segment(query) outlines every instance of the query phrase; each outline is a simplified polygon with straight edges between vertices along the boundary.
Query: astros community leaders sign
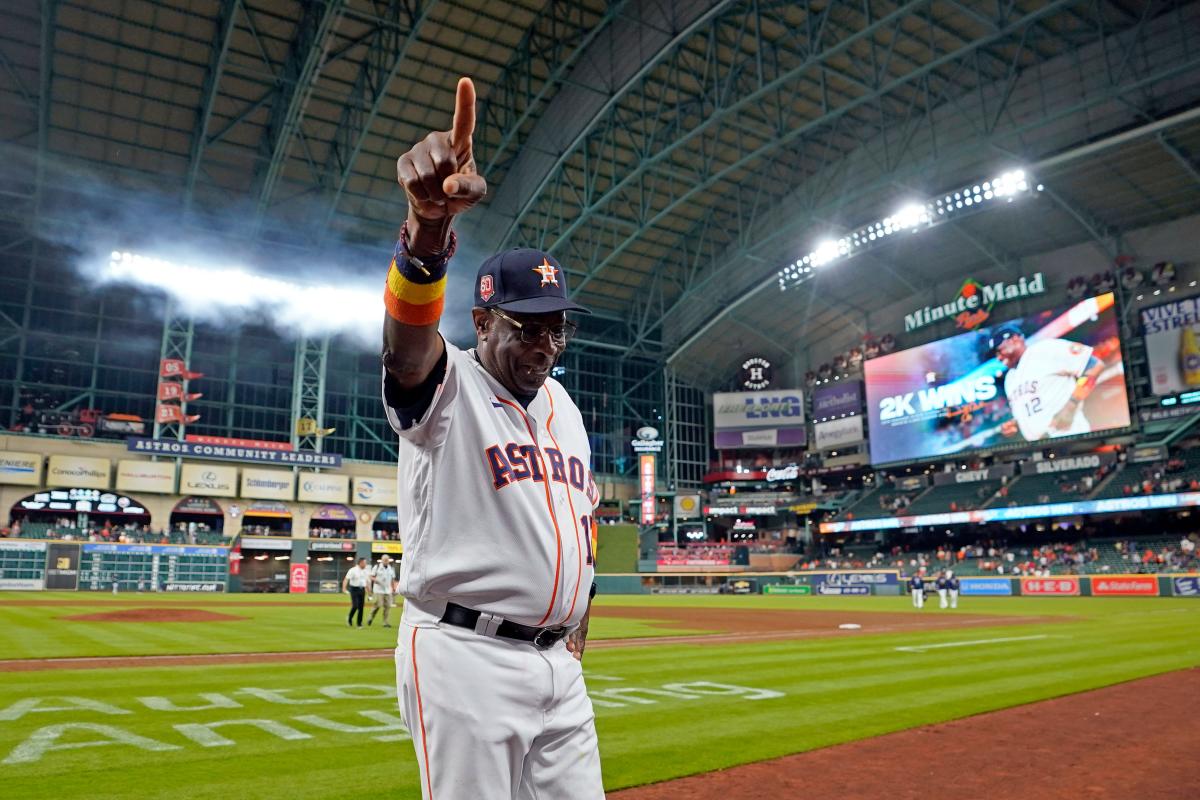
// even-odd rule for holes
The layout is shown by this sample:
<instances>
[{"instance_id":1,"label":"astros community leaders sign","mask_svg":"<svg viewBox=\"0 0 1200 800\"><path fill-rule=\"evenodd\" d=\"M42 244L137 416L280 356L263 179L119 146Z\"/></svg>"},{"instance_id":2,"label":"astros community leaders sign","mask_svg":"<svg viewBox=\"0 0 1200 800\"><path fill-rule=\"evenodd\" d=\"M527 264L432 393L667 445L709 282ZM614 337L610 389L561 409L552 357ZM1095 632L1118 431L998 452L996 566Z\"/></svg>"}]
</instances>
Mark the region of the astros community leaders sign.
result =
<instances>
[{"instance_id":1,"label":"astros community leaders sign","mask_svg":"<svg viewBox=\"0 0 1200 800\"><path fill-rule=\"evenodd\" d=\"M253 463L264 463L321 467L341 467L342 455L296 451L284 451L242 447L216 445L163 439L128 438L127 449L131 452Z\"/></svg>"}]
</instances>

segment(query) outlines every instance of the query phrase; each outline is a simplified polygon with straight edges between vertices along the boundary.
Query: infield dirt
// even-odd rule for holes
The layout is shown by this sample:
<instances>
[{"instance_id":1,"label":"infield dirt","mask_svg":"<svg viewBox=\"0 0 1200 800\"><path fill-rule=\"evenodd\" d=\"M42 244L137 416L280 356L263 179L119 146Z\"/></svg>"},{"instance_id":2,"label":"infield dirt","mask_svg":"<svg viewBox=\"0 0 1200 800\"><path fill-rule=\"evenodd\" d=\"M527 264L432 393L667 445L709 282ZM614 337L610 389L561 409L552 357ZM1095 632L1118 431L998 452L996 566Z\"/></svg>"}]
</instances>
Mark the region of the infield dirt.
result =
<instances>
[{"instance_id":1,"label":"infield dirt","mask_svg":"<svg viewBox=\"0 0 1200 800\"><path fill-rule=\"evenodd\" d=\"M846 800L919 800L943 794L992 800L1177 800L1200 797L1200 774L1195 767L1195 746L1200 740L1200 669L1189 669L1045 701L771 760L610 793L609 800L725 800L737 797L837 797Z\"/></svg>"}]
</instances>

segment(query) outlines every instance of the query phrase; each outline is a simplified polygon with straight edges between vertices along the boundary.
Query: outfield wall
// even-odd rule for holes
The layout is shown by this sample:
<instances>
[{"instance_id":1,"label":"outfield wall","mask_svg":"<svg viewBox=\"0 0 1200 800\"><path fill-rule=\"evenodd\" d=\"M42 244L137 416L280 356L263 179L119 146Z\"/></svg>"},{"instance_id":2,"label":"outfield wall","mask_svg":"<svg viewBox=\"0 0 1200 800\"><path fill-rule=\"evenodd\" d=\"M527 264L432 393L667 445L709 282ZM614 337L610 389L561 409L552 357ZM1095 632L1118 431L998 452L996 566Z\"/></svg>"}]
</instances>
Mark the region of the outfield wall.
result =
<instances>
[{"instance_id":1,"label":"outfield wall","mask_svg":"<svg viewBox=\"0 0 1200 800\"><path fill-rule=\"evenodd\" d=\"M597 574L598 592L605 594L755 594L897 596L907 593L907 579L894 570L853 570L847 571L713 573L709 572ZM1063 575L1044 577L973 577L960 579L962 596L1016 597L1020 596L1153 597L1200 597L1200 574ZM936 596L936 591L929 587L926 594Z\"/></svg>"}]
</instances>

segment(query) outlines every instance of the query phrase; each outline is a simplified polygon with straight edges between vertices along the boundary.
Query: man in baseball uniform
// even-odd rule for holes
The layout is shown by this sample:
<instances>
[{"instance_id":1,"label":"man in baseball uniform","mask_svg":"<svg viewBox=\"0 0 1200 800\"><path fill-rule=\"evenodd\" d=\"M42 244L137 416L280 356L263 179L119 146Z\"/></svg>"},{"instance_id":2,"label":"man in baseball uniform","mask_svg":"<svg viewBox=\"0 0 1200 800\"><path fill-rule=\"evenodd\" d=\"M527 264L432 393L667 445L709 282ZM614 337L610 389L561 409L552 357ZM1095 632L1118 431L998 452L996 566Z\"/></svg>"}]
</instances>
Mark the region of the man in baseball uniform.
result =
<instances>
[{"instance_id":1,"label":"man in baseball uniform","mask_svg":"<svg viewBox=\"0 0 1200 800\"><path fill-rule=\"evenodd\" d=\"M1029 345L1019 327L1009 324L996 330L990 341L994 354L1008 370L1004 380L1004 388L1016 427L1024 439L1029 441L1091 432L1091 426L1082 409L1083 402L1095 387L1098 377L1105 367L1104 361L1094 356L1092 347L1063 339L1046 339ZM1005 433L1011 435L1016 432L1011 424L1006 423Z\"/></svg>"},{"instance_id":2,"label":"man in baseball uniform","mask_svg":"<svg viewBox=\"0 0 1200 800\"><path fill-rule=\"evenodd\" d=\"M366 625L371 626L378 612L382 609L383 613L383 627L390 628L390 611L394 604L394 595L396 583L396 577L389 555L384 554L379 561L371 570L371 589L374 600L373 608Z\"/></svg>"},{"instance_id":3,"label":"man in baseball uniform","mask_svg":"<svg viewBox=\"0 0 1200 800\"><path fill-rule=\"evenodd\" d=\"M913 606L918 609L922 609L924 602L924 579L918 572L909 579L909 585Z\"/></svg>"},{"instance_id":4,"label":"man in baseball uniform","mask_svg":"<svg viewBox=\"0 0 1200 800\"><path fill-rule=\"evenodd\" d=\"M945 609L948 607L948 601L949 581L945 571L939 573L935 583L939 599L939 609Z\"/></svg>"},{"instance_id":5,"label":"man in baseball uniform","mask_svg":"<svg viewBox=\"0 0 1200 800\"><path fill-rule=\"evenodd\" d=\"M953 571L948 571L947 574L951 609L956 609L959 595L960 583L959 578L954 575Z\"/></svg>"},{"instance_id":6,"label":"man in baseball uniform","mask_svg":"<svg viewBox=\"0 0 1200 800\"><path fill-rule=\"evenodd\" d=\"M424 799L603 798L593 707L586 693L581 665L593 592L593 511L598 502L589 443L579 410L550 372L575 330L566 313L585 311L568 299L565 269L547 253L526 249L510 250L483 261L474 280L474 349L461 350L438 335L448 265L455 249L454 218L480 201L487 190L472 157L475 104L473 83L460 79L451 130L431 133L398 160L398 178L408 198L408 215L390 266L385 295L383 398L387 419L398 437L398 515L404 550L397 591L405 598L396 657L400 709L415 746Z\"/></svg>"}]
</instances>

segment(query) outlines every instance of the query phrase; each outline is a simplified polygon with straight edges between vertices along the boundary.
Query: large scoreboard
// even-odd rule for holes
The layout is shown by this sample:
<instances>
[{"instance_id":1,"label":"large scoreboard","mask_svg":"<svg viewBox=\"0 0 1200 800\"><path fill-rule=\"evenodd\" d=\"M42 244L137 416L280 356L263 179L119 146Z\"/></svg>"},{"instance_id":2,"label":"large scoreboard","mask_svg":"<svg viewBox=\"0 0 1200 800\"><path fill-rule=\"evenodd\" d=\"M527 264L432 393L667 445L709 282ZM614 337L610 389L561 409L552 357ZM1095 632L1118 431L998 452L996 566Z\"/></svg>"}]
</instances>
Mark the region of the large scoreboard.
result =
<instances>
[{"instance_id":1,"label":"large scoreboard","mask_svg":"<svg viewBox=\"0 0 1200 800\"><path fill-rule=\"evenodd\" d=\"M96 543L83 543L80 560L79 575L79 589L111 590L115 582L119 591L144 590L223 592L228 578L228 550L222 547Z\"/></svg>"}]
</instances>

